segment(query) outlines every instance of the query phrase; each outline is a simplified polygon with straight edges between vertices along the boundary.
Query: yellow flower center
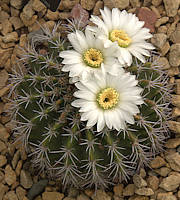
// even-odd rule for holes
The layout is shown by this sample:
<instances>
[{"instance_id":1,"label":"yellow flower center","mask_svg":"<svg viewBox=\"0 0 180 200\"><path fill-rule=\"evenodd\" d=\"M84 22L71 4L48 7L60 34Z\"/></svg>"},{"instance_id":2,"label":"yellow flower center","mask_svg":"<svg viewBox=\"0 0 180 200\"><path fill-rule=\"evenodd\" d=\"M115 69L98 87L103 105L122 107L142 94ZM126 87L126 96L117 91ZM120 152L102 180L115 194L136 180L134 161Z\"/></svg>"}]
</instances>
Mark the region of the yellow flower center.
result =
<instances>
[{"instance_id":1,"label":"yellow flower center","mask_svg":"<svg viewBox=\"0 0 180 200\"><path fill-rule=\"evenodd\" d=\"M106 88L102 90L98 93L97 97L97 101L100 107L104 109L105 110L114 108L117 104L119 100L119 94L115 89L111 88Z\"/></svg>"},{"instance_id":2,"label":"yellow flower center","mask_svg":"<svg viewBox=\"0 0 180 200\"><path fill-rule=\"evenodd\" d=\"M101 51L98 50L93 48L89 48L91 49L86 50L84 54L83 55L83 59L86 64L87 65L93 68L97 68L101 66L101 62L102 63L104 59L103 60L103 56L101 52Z\"/></svg>"},{"instance_id":3,"label":"yellow flower center","mask_svg":"<svg viewBox=\"0 0 180 200\"><path fill-rule=\"evenodd\" d=\"M113 42L117 41L119 46L124 48L128 47L131 43L132 41L130 37L128 37L127 33L125 31L121 30L116 30L116 29L112 31L111 31L109 35L109 39Z\"/></svg>"}]
</instances>

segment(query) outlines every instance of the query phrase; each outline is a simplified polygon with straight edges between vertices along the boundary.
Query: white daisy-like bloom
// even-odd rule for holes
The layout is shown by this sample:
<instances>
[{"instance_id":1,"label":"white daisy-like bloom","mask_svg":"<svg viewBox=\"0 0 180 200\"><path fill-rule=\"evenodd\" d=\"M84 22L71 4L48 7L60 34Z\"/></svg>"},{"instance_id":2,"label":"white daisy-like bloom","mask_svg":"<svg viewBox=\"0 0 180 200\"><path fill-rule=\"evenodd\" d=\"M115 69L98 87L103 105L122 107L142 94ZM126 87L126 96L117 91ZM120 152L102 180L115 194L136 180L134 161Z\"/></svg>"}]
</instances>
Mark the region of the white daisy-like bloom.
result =
<instances>
[{"instance_id":1,"label":"white daisy-like bloom","mask_svg":"<svg viewBox=\"0 0 180 200\"><path fill-rule=\"evenodd\" d=\"M140 112L137 105L143 104L143 100L141 96L141 93L143 89L137 86L138 82L135 78L135 75L132 75L128 72L127 74L124 70L120 70L116 76L109 74L102 74L101 80L94 76L92 79L85 82L78 82L75 84L78 89L74 94L77 99L72 102L72 106L80 108L79 112L81 112L81 121L87 121L87 127L89 128L97 124L97 131L101 132L106 125L109 129L115 129L118 131L127 129L126 123L133 124L135 123L134 119L134 115Z\"/></svg>"},{"instance_id":2,"label":"white daisy-like bloom","mask_svg":"<svg viewBox=\"0 0 180 200\"><path fill-rule=\"evenodd\" d=\"M150 50L154 49L153 45L152 45L144 40L151 38L153 36L149 33L149 29L145 28L143 28L144 24L144 22L139 20L135 15L124 10L121 12L119 9L115 8L112 9L112 13L106 6L104 10L100 10L103 20L96 16L92 15L90 20L95 24L98 26L96 27L90 26L86 27L93 32L98 35L98 38L102 39L106 48L115 43L117 44L118 52L117 56L120 63L124 65L125 64L129 66L132 64L132 55L137 58L142 62L143 62L144 64L145 60L144 56L150 56L150 54L148 50Z\"/></svg>"},{"instance_id":3,"label":"white daisy-like bloom","mask_svg":"<svg viewBox=\"0 0 180 200\"><path fill-rule=\"evenodd\" d=\"M75 82L80 79L85 80L92 77L90 76L95 73L98 77L98 74L102 72L106 73L107 72L111 74L117 74L118 70L123 67L119 64L119 63L115 55L117 50L116 46L114 45L107 47L109 48L104 48L104 44L102 40L96 38L92 32L86 29L85 34L82 32L77 30L76 33L72 33L68 35L68 38L73 48L73 50L67 50L60 52L59 56L65 59L61 62L65 65L63 66L62 71L66 72L70 72L68 76L72 77L71 81Z\"/></svg>"}]
</instances>

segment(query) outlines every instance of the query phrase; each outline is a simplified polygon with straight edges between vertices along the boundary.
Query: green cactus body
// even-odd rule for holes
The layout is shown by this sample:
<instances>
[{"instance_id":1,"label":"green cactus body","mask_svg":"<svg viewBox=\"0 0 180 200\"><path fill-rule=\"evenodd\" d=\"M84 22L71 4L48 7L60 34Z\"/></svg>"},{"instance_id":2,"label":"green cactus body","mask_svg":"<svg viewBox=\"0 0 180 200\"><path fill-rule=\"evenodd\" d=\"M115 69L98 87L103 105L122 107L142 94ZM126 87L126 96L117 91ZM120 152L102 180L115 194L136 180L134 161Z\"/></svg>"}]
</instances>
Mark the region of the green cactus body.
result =
<instances>
[{"instance_id":1,"label":"green cactus body","mask_svg":"<svg viewBox=\"0 0 180 200\"><path fill-rule=\"evenodd\" d=\"M17 124L17 127L15 132L17 139L21 139L22 143L32 155L32 164L41 172L45 172L54 179L60 178L64 186L73 185L76 187L106 187L110 184L126 179L144 165L148 164L153 155L162 150L164 141L168 135L168 131L166 123L170 113L169 104L169 98L168 77L154 61L148 61L144 64L136 62L125 69L136 76L139 82L139 86L144 89L143 94L144 104L139 106L140 114L134 116L136 124L131 125L127 123L127 130L119 132L105 128L99 134L95 128L87 129L85 123L80 120L80 116L77 108L72 107L71 103L74 99L73 94L76 89L75 86L69 83L68 74L61 71L62 66L61 59L57 56L66 43L62 43L59 39L57 30L53 30L53 34L45 36L37 36L42 39L39 42L45 46L46 50L44 54L38 53L38 46L36 47L37 42L33 43L33 48L27 54L28 59L26 62L27 73L15 73L12 77L14 97L15 110L13 117Z\"/></svg>"}]
</instances>

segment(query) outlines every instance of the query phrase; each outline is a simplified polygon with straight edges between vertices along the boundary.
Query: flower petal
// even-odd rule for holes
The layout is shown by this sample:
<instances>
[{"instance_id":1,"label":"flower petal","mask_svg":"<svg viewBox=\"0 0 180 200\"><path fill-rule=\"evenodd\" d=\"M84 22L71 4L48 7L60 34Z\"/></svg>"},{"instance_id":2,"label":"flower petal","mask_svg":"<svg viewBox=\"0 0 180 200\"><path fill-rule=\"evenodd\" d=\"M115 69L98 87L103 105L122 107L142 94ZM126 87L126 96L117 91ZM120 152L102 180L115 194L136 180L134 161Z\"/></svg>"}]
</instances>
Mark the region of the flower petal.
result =
<instances>
[{"instance_id":1,"label":"flower petal","mask_svg":"<svg viewBox=\"0 0 180 200\"><path fill-rule=\"evenodd\" d=\"M103 112L101 111L99 113L98 111L98 116L97 127L97 131L99 132L103 130L101 129L103 129L105 125L105 121Z\"/></svg>"}]
</instances>

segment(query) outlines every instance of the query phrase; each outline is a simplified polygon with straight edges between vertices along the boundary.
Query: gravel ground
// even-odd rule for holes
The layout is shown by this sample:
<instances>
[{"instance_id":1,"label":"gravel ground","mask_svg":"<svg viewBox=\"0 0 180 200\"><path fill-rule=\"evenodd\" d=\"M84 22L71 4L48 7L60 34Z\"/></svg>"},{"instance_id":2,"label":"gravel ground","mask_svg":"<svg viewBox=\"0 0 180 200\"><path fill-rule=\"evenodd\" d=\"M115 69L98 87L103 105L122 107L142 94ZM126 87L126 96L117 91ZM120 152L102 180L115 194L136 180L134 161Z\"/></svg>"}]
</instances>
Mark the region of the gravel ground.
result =
<instances>
[{"instance_id":1,"label":"gravel ground","mask_svg":"<svg viewBox=\"0 0 180 200\"><path fill-rule=\"evenodd\" d=\"M180 81L179 77L180 57L180 7L180 0L62 0L58 11L52 12L45 7L39 0L30 0L23 8L23 0L0 0L0 200L61 200L121 200L125 199L132 200L176 200L180 199L180 112ZM145 26L149 28L153 34L151 41L161 54L159 61L168 72L170 77L170 83L175 85L172 97L173 110L172 113L173 118L169 122L169 126L173 134L172 138L167 141L166 145L166 152L159 155L151 162L151 170L140 169L140 174L135 174L129 183L116 185L109 191L98 190L95 194L93 190L87 190L81 191L71 188L65 193L62 192L60 182L49 181L45 179L44 175L37 176L29 167L29 162L25 150L12 143L11 135L13 126L9 117L4 114L9 105L6 99L9 90L8 81L8 73L11 73L16 61L20 56L22 52L19 47L24 47L28 38L40 28L40 24L45 24L51 29L56 22L60 20L66 23L65 19L77 14L77 9L84 13L87 19L90 14L100 15L99 9L104 7L104 5L110 8L116 7L120 9L125 9L129 12L136 13L138 17L146 22Z\"/></svg>"}]
</instances>

